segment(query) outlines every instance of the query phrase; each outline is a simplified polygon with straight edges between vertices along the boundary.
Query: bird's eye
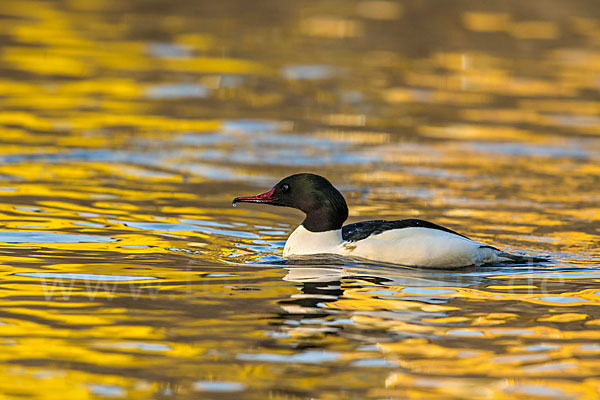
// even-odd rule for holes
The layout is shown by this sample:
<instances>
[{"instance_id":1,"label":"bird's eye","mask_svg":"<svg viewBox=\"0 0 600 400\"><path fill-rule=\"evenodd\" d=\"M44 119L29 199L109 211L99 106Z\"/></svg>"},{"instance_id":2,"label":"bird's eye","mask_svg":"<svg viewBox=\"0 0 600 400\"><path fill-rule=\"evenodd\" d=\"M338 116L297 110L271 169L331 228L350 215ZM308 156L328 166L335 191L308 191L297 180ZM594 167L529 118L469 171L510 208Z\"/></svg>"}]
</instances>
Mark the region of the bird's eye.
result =
<instances>
[{"instance_id":1,"label":"bird's eye","mask_svg":"<svg viewBox=\"0 0 600 400\"><path fill-rule=\"evenodd\" d=\"M285 192L289 190L289 185L287 184L283 184L281 187L282 192Z\"/></svg>"}]
</instances>

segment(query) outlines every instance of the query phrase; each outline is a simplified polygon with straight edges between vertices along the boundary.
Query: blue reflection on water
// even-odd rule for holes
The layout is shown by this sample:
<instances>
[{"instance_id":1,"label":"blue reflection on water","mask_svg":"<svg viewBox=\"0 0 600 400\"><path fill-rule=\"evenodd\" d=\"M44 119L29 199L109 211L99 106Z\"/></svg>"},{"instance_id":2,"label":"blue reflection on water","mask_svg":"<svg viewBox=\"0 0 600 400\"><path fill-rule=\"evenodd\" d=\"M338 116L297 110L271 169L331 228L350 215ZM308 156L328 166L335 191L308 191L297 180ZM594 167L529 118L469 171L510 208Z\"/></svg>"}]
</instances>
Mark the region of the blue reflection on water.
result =
<instances>
[{"instance_id":1,"label":"blue reflection on water","mask_svg":"<svg viewBox=\"0 0 600 400\"><path fill-rule=\"evenodd\" d=\"M253 133L262 132L272 132L279 131L283 126L282 122L278 121L256 120L227 120L229 121L224 121L222 126L224 131L229 131Z\"/></svg>"},{"instance_id":2,"label":"blue reflection on water","mask_svg":"<svg viewBox=\"0 0 600 400\"><path fill-rule=\"evenodd\" d=\"M193 383L193 389L197 391L218 392L231 392L242 391L247 387L243 384L238 382L216 381L198 381Z\"/></svg>"},{"instance_id":3,"label":"blue reflection on water","mask_svg":"<svg viewBox=\"0 0 600 400\"><path fill-rule=\"evenodd\" d=\"M543 396L562 396L565 394L560 389L546 386L536 385L528 384L530 385L523 384L506 388L505 391L509 393L517 393L526 395Z\"/></svg>"},{"instance_id":4,"label":"blue reflection on water","mask_svg":"<svg viewBox=\"0 0 600 400\"><path fill-rule=\"evenodd\" d=\"M456 293L456 291L451 290L433 289L423 288L414 287L410 288L404 288L400 291L407 293L417 294L430 295L440 295Z\"/></svg>"},{"instance_id":5,"label":"blue reflection on water","mask_svg":"<svg viewBox=\"0 0 600 400\"><path fill-rule=\"evenodd\" d=\"M151 280L159 279L160 278L145 276L126 276L112 275L92 274L70 273L57 273L45 272L35 273L16 273L12 275L18 276L45 279L62 279L75 280L98 281L128 281Z\"/></svg>"},{"instance_id":6,"label":"blue reflection on water","mask_svg":"<svg viewBox=\"0 0 600 400\"><path fill-rule=\"evenodd\" d=\"M452 329L454 330L449 330L447 333L451 335L464 336L484 336L484 333L480 331L464 329Z\"/></svg>"},{"instance_id":7,"label":"blue reflection on water","mask_svg":"<svg viewBox=\"0 0 600 400\"><path fill-rule=\"evenodd\" d=\"M395 368L399 366L399 364L393 361L382 359L363 359L361 360L357 360L351 363L352 366L359 367L385 368Z\"/></svg>"},{"instance_id":8,"label":"blue reflection on water","mask_svg":"<svg viewBox=\"0 0 600 400\"><path fill-rule=\"evenodd\" d=\"M39 231L35 232L25 231L0 231L0 242L7 243L105 243L117 241L117 239L111 237L79 234L71 234L51 232L43 232Z\"/></svg>"},{"instance_id":9,"label":"blue reflection on water","mask_svg":"<svg viewBox=\"0 0 600 400\"><path fill-rule=\"evenodd\" d=\"M308 363L312 364L317 363L334 361L338 359L340 355L336 352L318 351L307 351L302 353L287 355L283 354L263 353L258 353L254 354L244 353L239 354L235 357L240 360L247 361L278 362L293 363Z\"/></svg>"},{"instance_id":10,"label":"blue reflection on water","mask_svg":"<svg viewBox=\"0 0 600 400\"><path fill-rule=\"evenodd\" d=\"M559 157L580 158L585 158L590 156L590 152L581 147L578 147L575 143L571 143L568 145L559 146L541 145L533 145L525 144L521 142L515 143L478 142L476 143L471 143L469 146L480 152L493 153L498 153L510 155L531 156Z\"/></svg>"},{"instance_id":11,"label":"blue reflection on water","mask_svg":"<svg viewBox=\"0 0 600 400\"><path fill-rule=\"evenodd\" d=\"M101 346L102 347L120 349L128 350L129 349L145 351L156 352L161 352L168 351L172 350L172 347L168 345L160 343L136 342L115 342L117 343L112 343Z\"/></svg>"},{"instance_id":12,"label":"blue reflection on water","mask_svg":"<svg viewBox=\"0 0 600 400\"><path fill-rule=\"evenodd\" d=\"M315 80L331 78L337 73L339 72L339 69L332 66L324 65L313 65L287 65L282 68L282 74L286 80Z\"/></svg>"},{"instance_id":13,"label":"blue reflection on water","mask_svg":"<svg viewBox=\"0 0 600 400\"><path fill-rule=\"evenodd\" d=\"M141 222L127 221L113 220L109 222L125 224L123 225L147 231L166 232L183 232L187 231L232 236L243 238L255 239L261 237L253 233L243 231L239 231L218 229L187 224L151 222Z\"/></svg>"},{"instance_id":14,"label":"blue reflection on water","mask_svg":"<svg viewBox=\"0 0 600 400\"><path fill-rule=\"evenodd\" d=\"M200 84L182 83L172 83L170 84L159 84L147 87L145 93L147 97L157 99L184 98L203 98L208 96L210 92L208 88Z\"/></svg>"},{"instance_id":15,"label":"blue reflection on water","mask_svg":"<svg viewBox=\"0 0 600 400\"><path fill-rule=\"evenodd\" d=\"M147 49L148 55L152 57L168 59L176 59L187 58L191 57L192 53L192 49L187 46L179 44L171 43L163 43L155 42L153 43L149 43Z\"/></svg>"},{"instance_id":16,"label":"blue reflection on water","mask_svg":"<svg viewBox=\"0 0 600 400\"><path fill-rule=\"evenodd\" d=\"M539 299L543 301L561 303L568 303L583 302L587 302L587 300L585 299L576 298L561 296L548 296L544 297L540 297Z\"/></svg>"},{"instance_id":17,"label":"blue reflection on water","mask_svg":"<svg viewBox=\"0 0 600 400\"><path fill-rule=\"evenodd\" d=\"M121 397L125 396L126 392L122 387L116 385L102 384L92 384L89 386L91 393L101 396Z\"/></svg>"}]
</instances>

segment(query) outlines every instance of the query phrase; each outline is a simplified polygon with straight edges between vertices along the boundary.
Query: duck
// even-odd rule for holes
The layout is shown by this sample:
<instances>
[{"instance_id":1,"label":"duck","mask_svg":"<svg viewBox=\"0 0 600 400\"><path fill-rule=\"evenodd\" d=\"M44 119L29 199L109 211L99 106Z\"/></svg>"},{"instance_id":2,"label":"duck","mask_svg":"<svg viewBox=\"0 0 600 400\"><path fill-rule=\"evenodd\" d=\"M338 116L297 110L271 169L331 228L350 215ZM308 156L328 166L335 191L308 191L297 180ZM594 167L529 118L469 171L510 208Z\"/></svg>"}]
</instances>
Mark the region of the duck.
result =
<instances>
[{"instance_id":1,"label":"duck","mask_svg":"<svg viewBox=\"0 0 600 400\"><path fill-rule=\"evenodd\" d=\"M325 177L311 173L298 173L284 178L269 190L258 195L237 197L233 199L233 207L238 203L255 203L294 208L305 213L305 219L289 236L284 246L283 257L288 258L322 255L332 255L364 259L372 261L414 267L450 269L508 262L526 262L527 258L505 252L497 248L477 241L443 226L420 219L380 220L365 221L344 225L348 217L348 207L344 197Z\"/></svg>"}]
</instances>

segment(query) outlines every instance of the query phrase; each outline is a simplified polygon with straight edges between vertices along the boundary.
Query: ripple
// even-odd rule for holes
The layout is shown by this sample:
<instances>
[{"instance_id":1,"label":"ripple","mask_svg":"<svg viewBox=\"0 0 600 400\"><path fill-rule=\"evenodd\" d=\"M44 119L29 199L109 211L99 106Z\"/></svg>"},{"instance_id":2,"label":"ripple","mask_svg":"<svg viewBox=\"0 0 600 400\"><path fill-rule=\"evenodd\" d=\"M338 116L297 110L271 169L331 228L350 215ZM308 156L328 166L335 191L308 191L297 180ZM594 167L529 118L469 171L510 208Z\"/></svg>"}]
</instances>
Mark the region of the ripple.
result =
<instances>
[{"instance_id":1,"label":"ripple","mask_svg":"<svg viewBox=\"0 0 600 400\"><path fill-rule=\"evenodd\" d=\"M334 67L326 65L287 65L282 68L282 73L285 79L292 80L318 80L330 78L334 76L334 74L338 73L338 69Z\"/></svg>"},{"instance_id":2,"label":"ripple","mask_svg":"<svg viewBox=\"0 0 600 400\"><path fill-rule=\"evenodd\" d=\"M475 330L463 329L455 329L447 331L448 334L459 336L464 336L481 337L485 336L484 332Z\"/></svg>"},{"instance_id":3,"label":"ripple","mask_svg":"<svg viewBox=\"0 0 600 400\"><path fill-rule=\"evenodd\" d=\"M156 42L152 43L149 43L147 50L149 56L154 57L168 59L176 59L187 58L191 57L192 53L191 51L192 49L187 46L182 45L173 43L163 43Z\"/></svg>"},{"instance_id":4,"label":"ripple","mask_svg":"<svg viewBox=\"0 0 600 400\"><path fill-rule=\"evenodd\" d=\"M280 121L256 120L227 120L223 122L222 127L223 131L228 132L239 132L252 133L269 132L273 133L278 131L282 129L286 125Z\"/></svg>"},{"instance_id":5,"label":"ripple","mask_svg":"<svg viewBox=\"0 0 600 400\"><path fill-rule=\"evenodd\" d=\"M511 393L517 393L521 394L534 396L555 397L561 398L560 397L564 396L564 392L559 389L546 386L529 384L529 385L522 384L520 385L511 386L505 389L506 392Z\"/></svg>"},{"instance_id":6,"label":"ripple","mask_svg":"<svg viewBox=\"0 0 600 400\"><path fill-rule=\"evenodd\" d=\"M246 390L246 386L243 384L238 382L216 381L197 381L193 383L193 389L197 391L212 392L234 392Z\"/></svg>"},{"instance_id":7,"label":"ripple","mask_svg":"<svg viewBox=\"0 0 600 400\"><path fill-rule=\"evenodd\" d=\"M94 227L106 227L106 225L105 224L101 224L88 222L73 222L72 224L77 226Z\"/></svg>"},{"instance_id":8,"label":"ripple","mask_svg":"<svg viewBox=\"0 0 600 400\"><path fill-rule=\"evenodd\" d=\"M571 303L586 302L589 300L585 299L575 298L571 297L561 296L547 296L543 297L539 297L540 300L549 302L566 304Z\"/></svg>"},{"instance_id":9,"label":"ripple","mask_svg":"<svg viewBox=\"0 0 600 400\"><path fill-rule=\"evenodd\" d=\"M46 279L60 279L73 280L96 281L128 281L151 280L160 279L155 277L141 276L125 276L113 275L91 274L69 273L56 273L44 272L36 273L30 272L32 273L16 273L12 275L27 277Z\"/></svg>"},{"instance_id":10,"label":"ripple","mask_svg":"<svg viewBox=\"0 0 600 400\"><path fill-rule=\"evenodd\" d=\"M470 145L478 152L499 153L510 155L529 156L563 157L574 158L586 158L590 156L590 152L584 149L571 146L552 146L530 145L522 143L474 143Z\"/></svg>"},{"instance_id":11,"label":"ripple","mask_svg":"<svg viewBox=\"0 0 600 400\"><path fill-rule=\"evenodd\" d=\"M329 362L337 360L340 356L340 354L335 352L319 351L308 351L306 352L289 355L269 353L241 353L236 356L237 360L250 361L273 362L280 363L298 363L315 364L323 362Z\"/></svg>"},{"instance_id":12,"label":"ripple","mask_svg":"<svg viewBox=\"0 0 600 400\"><path fill-rule=\"evenodd\" d=\"M434 289L424 288L418 288L414 287L416 288L404 288L400 291L407 293L415 294L430 295L446 295L456 293L458 292L451 290Z\"/></svg>"},{"instance_id":13,"label":"ripple","mask_svg":"<svg viewBox=\"0 0 600 400\"><path fill-rule=\"evenodd\" d=\"M198 84L176 83L172 84L159 84L147 87L146 90L146 97L154 99L163 99L186 98L203 98L209 95L210 91L207 87Z\"/></svg>"},{"instance_id":14,"label":"ripple","mask_svg":"<svg viewBox=\"0 0 600 400\"><path fill-rule=\"evenodd\" d=\"M120 223L126 226L146 231L161 232L185 232L189 231L231 236L243 238L254 239L260 238L260 236L256 234L244 231L230 230L225 230L199 226L195 225L174 223L146 222L140 222L116 220L109 221L111 222Z\"/></svg>"},{"instance_id":15,"label":"ripple","mask_svg":"<svg viewBox=\"0 0 600 400\"><path fill-rule=\"evenodd\" d=\"M34 232L26 231L0 231L0 242L9 243L106 243L118 241L118 239L110 237L79 234L74 234L50 232L42 232L38 231Z\"/></svg>"},{"instance_id":16,"label":"ripple","mask_svg":"<svg viewBox=\"0 0 600 400\"><path fill-rule=\"evenodd\" d=\"M396 368L400 365L398 363L384 359L378 358L374 359L365 359L353 361L351 365L357 367L385 368Z\"/></svg>"},{"instance_id":17,"label":"ripple","mask_svg":"<svg viewBox=\"0 0 600 400\"><path fill-rule=\"evenodd\" d=\"M135 342L117 342L113 343L101 343L96 346L106 348L120 349L125 350L137 350L153 352L164 352L172 350L172 347L168 345L159 343Z\"/></svg>"},{"instance_id":18,"label":"ripple","mask_svg":"<svg viewBox=\"0 0 600 400\"><path fill-rule=\"evenodd\" d=\"M557 363L551 363L539 365L528 366L523 368L523 372L543 372L558 371L577 368L577 364L570 362L559 362Z\"/></svg>"},{"instance_id":19,"label":"ripple","mask_svg":"<svg viewBox=\"0 0 600 400\"><path fill-rule=\"evenodd\" d=\"M556 350L561 347L560 346L551 344L542 343L540 344L527 346L525 349L527 351L534 352L547 351Z\"/></svg>"},{"instance_id":20,"label":"ripple","mask_svg":"<svg viewBox=\"0 0 600 400\"><path fill-rule=\"evenodd\" d=\"M89 384L89 388L91 392L99 396L122 397L126 396L126 391L121 386L105 384Z\"/></svg>"}]
</instances>

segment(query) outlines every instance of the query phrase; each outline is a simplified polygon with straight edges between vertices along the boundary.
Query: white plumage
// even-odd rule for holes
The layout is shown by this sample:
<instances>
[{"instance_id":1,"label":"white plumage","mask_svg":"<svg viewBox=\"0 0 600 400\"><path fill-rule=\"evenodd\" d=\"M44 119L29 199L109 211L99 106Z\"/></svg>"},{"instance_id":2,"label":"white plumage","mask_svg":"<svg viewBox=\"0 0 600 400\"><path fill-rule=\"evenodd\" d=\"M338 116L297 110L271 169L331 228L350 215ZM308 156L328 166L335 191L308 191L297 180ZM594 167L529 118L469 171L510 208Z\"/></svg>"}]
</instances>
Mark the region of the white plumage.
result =
<instances>
[{"instance_id":1,"label":"white plumage","mask_svg":"<svg viewBox=\"0 0 600 400\"><path fill-rule=\"evenodd\" d=\"M409 266L417 266L435 268L454 268L506 261L511 260L506 254L498 250L459 235L436 229L416 227L389 230L376 234L372 234L364 239L353 242L343 241L341 229L322 232L311 232L301 225L287 239L282 256L287 257L315 254L332 254L356 257Z\"/></svg>"}]
</instances>

